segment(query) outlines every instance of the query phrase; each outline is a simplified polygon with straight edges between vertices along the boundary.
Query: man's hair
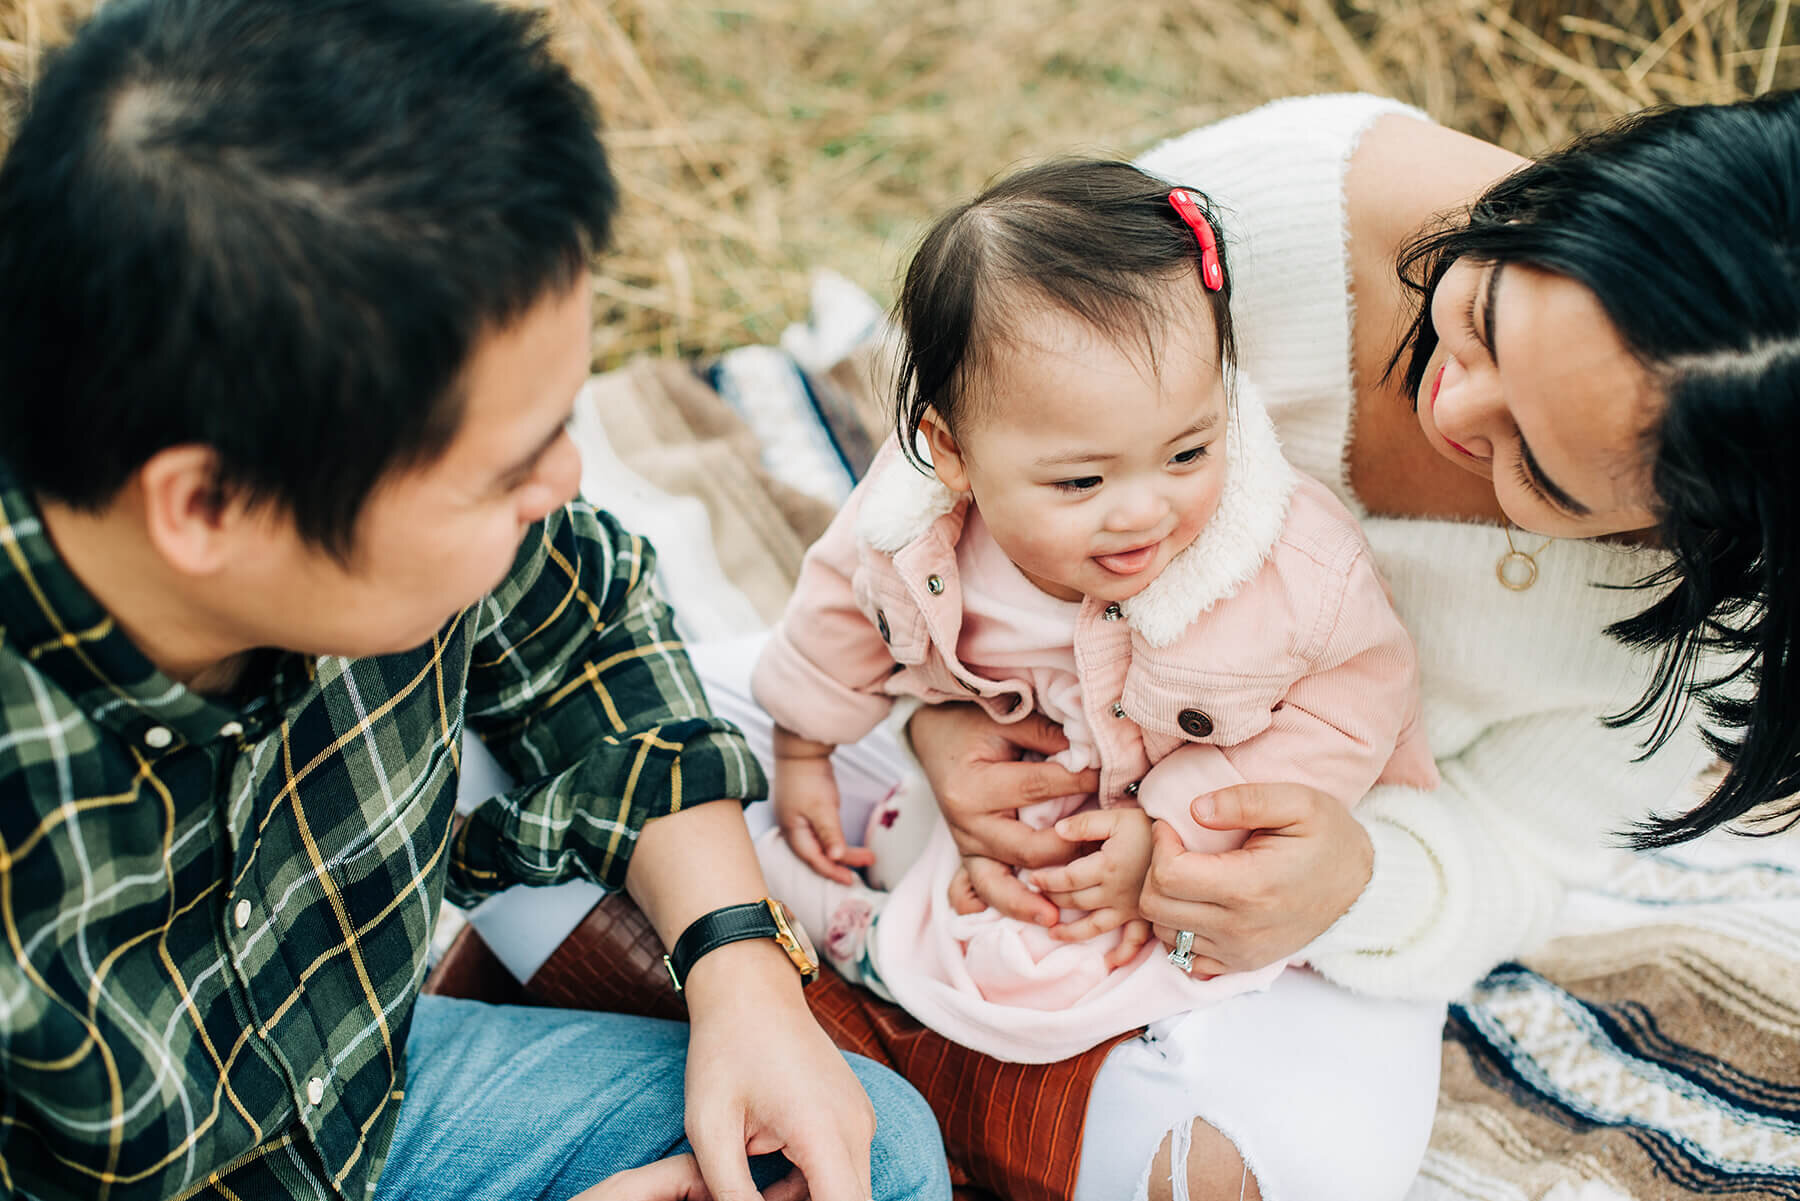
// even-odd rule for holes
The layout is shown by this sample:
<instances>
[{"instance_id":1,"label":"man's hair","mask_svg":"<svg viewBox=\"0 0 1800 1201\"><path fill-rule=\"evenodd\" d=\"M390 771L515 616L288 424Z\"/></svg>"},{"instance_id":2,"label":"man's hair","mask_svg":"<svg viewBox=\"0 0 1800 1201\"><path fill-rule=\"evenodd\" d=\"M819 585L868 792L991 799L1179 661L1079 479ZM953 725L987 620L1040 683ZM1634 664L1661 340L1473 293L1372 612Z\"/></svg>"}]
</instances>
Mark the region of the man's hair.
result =
<instances>
[{"instance_id":1,"label":"man's hair","mask_svg":"<svg viewBox=\"0 0 1800 1201\"><path fill-rule=\"evenodd\" d=\"M218 453L217 492L281 506L308 542L346 554L362 504L385 474L441 454L462 420L458 377L478 339L580 278L592 253L604 246L617 199L590 98L553 56L536 15L466 0L120 0L106 6L48 66L0 173L0 452L34 494L89 511L105 507L138 468L162 448L198 442Z\"/></svg>"},{"instance_id":2,"label":"man's hair","mask_svg":"<svg viewBox=\"0 0 1800 1201\"><path fill-rule=\"evenodd\" d=\"M1800 793L1800 489L1795 486L1793 456L1800 443L1800 94L1786 93L1732 105L1661 108L1630 117L1519 170L1488 189L1463 220L1417 239L1401 256L1401 275L1418 296L1421 308L1389 371L1405 369L1408 391L1416 398L1438 340L1429 315L1429 297L1456 260L1524 264L1572 279L1591 290L1667 405L1648 415L1639 454L1653 482L1661 542L1674 558L1640 583L1657 595L1643 611L1609 629L1623 643L1659 654L1656 677L1640 700L1608 721L1617 726L1655 715L1645 748L1665 742L1693 701L1711 725L1706 736L1730 769L1708 800L1691 811L1650 822L1635 833L1638 846L1679 844L1769 802ZM1769 833L1800 822L1800 802L1790 799L1767 812Z\"/></svg>"},{"instance_id":3,"label":"man's hair","mask_svg":"<svg viewBox=\"0 0 1800 1201\"><path fill-rule=\"evenodd\" d=\"M1172 186L1123 161L1061 157L1022 169L988 186L981 194L944 214L927 232L908 267L896 309L904 346L896 386L896 426L902 448L918 465L917 434L927 412L934 412L953 431L980 406L971 395L996 350L1015 335L1022 307L1038 303L1076 316L1109 337L1142 342L1154 363L1159 335L1188 309L1178 303L1176 288L1190 287L1205 300L1213 319L1217 362L1229 384L1235 362L1228 269L1217 292L1202 287L1199 242L1169 200ZM1216 234L1221 267L1225 267L1225 232L1205 195L1188 190Z\"/></svg>"}]
</instances>

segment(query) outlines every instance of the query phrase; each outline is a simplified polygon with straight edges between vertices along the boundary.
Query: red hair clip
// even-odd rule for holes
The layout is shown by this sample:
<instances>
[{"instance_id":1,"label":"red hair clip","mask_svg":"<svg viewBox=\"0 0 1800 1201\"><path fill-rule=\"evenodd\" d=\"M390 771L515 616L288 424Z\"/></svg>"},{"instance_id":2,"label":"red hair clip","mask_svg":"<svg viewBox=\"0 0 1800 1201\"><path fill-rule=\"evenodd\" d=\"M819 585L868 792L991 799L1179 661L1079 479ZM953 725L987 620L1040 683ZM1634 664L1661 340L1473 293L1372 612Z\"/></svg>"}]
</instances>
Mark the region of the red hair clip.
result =
<instances>
[{"instance_id":1,"label":"red hair clip","mask_svg":"<svg viewBox=\"0 0 1800 1201\"><path fill-rule=\"evenodd\" d=\"M1203 284L1210 291L1222 290L1224 280L1221 261L1218 254L1216 235L1194 195L1185 189L1175 189L1169 193L1169 202L1178 214L1194 233L1200 248L1200 265Z\"/></svg>"}]
</instances>

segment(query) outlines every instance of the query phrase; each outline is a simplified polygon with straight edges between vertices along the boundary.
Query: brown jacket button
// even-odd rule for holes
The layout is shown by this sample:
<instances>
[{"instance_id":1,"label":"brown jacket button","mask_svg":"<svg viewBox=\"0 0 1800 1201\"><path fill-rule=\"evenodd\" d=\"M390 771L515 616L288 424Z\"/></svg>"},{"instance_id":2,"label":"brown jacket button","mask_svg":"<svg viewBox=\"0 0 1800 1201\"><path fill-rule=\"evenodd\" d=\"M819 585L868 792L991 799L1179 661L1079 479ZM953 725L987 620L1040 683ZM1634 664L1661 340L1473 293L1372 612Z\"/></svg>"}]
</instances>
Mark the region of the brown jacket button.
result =
<instances>
[{"instance_id":1,"label":"brown jacket button","mask_svg":"<svg viewBox=\"0 0 1800 1201\"><path fill-rule=\"evenodd\" d=\"M1182 730L1191 736L1201 738L1209 736L1214 731L1214 723L1206 713L1197 709L1184 709L1178 716L1178 723Z\"/></svg>"}]
</instances>

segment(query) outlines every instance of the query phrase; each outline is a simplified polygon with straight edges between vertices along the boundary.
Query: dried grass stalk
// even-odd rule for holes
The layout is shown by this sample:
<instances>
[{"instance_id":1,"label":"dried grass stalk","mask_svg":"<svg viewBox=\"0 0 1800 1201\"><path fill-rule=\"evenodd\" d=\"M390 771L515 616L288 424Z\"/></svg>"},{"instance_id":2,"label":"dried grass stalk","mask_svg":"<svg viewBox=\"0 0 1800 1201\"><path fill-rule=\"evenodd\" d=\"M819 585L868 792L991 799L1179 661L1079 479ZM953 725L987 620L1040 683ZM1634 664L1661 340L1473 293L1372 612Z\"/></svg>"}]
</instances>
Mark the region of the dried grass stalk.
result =
<instances>
[{"instance_id":1,"label":"dried grass stalk","mask_svg":"<svg viewBox=\"0 0 1800 1201\"><path fill-rule=\"evenodd\" d=\"M933 212L1012 164L1057 151L1133 154L1163 136L1282 95L1344 89L1376 90L1417 104L1448 124L1529 154L1644 104L1731 99L1800 83L1800 58L1788 0L1169 0L1127 4L1077 0L730 0L514 0L549 11L568 61L599 99L628 203L597 288L596 365L611 366L632 353L695 354L772 339L786 322L804 316L807 269L833 266L885 299L906 249ZM95 0L0 0L0 116L10 128L46 47L59 43Z\"/></svg>"}]
</instances>

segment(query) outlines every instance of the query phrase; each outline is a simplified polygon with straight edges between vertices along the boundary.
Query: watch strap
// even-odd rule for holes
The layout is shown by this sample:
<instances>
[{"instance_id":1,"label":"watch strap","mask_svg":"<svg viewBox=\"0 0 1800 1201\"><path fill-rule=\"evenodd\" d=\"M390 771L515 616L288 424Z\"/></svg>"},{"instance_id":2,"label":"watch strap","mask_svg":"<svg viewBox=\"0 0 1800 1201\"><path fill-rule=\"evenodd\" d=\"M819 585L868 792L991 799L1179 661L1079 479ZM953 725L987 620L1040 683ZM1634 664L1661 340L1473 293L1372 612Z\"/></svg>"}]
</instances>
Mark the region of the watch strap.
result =
<instances>
[{"instance_id":1,"label":"watch strap","mask_svg":"<svg viewBox=\"0 0 1800 1201\"><path fill-rule=\"evenodd\" d=\"M767 901L759 901L721 908L703 915L688 926L664 959L676 991L682 991L692 967L701 957L722 946L739 941L757 938L777 939L781 933Z\"/></svg>"}]
</instances>

